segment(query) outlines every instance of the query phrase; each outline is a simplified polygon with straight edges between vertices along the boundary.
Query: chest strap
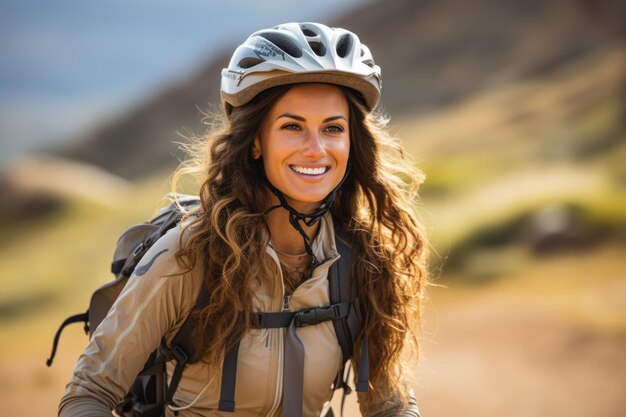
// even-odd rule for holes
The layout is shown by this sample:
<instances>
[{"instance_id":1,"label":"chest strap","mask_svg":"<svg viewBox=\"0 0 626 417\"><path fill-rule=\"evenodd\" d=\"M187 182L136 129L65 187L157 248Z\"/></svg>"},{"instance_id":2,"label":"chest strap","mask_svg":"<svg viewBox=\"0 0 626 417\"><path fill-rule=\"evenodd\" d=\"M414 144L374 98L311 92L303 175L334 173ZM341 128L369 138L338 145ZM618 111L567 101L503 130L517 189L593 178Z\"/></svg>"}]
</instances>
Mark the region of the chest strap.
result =
<instances>
[{"instance_id":1,"label":"chest strap","mask_svg":"<svg viewBox=\"0 0 626 417\"><path fill-rule=\"evenodd\" d=\"M295 312L290 311L262 313L264 312L254 313L253 320L253 326L256 328L284 328L289 327L292 321L295 327L305 327L311 325L315 325L328 320L335 320L347 317L350 307L350 303L337 303L330 306L309 308Z\"/></svg>"},{"instance_id":2,"label":"chest strap","mask_svg":"<svg viewBox=\"0 0 626 417\"><path fill-rule=\"evenodd\" d=\"M330 306L309 308L295 312L290 311L278 312L270 312L266 313L262 312L254 313L253 318L253 327L258 328L288 328L293 324L297 328L315 325L330 320L335 320L347 317L350 309L350 303L337 303ZM234 348L228 351L225 356L222 371L222 377L220 393L219 411L233 412L235 408L234 393L235 395L237 363L237 357L239 345L237 344Z\"/></svg>"}]
</instances>

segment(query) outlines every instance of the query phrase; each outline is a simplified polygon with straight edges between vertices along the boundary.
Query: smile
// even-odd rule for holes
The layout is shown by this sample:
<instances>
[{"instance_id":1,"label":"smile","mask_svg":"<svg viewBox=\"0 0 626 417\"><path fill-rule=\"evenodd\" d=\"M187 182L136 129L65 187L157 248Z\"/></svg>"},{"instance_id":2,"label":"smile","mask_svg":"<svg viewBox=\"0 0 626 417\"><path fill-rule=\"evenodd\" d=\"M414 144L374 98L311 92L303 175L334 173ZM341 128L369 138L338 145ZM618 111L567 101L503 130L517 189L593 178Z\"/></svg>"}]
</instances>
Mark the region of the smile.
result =
<instances>
[{"instance_id":1,"label":"smile","mask_svg":"<svg viewBox=\"0 0 626 417\"><path fill-rule=\"evenodd\" d=\"M309 175L320 175L326 173L330 168L329 166L317 167L306 167L294 165L289 165L290 168L294 171L300 174Z\"/></svg>"}]
</instances>

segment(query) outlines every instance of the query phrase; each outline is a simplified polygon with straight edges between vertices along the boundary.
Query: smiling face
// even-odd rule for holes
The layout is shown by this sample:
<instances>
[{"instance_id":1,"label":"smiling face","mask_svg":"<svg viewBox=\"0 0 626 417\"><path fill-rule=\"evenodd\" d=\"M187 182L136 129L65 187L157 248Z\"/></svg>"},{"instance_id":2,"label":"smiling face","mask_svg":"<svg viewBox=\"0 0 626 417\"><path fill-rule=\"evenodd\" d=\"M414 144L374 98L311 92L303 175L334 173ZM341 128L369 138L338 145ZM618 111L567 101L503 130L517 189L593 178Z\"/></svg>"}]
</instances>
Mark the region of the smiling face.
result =
<instances>
[{"instance_id":1,"label":"smiling face","mask_svg":"<svg viewBox=\"0 0 626 417\"><path fill-rule=\"evenodd\" d=\"M287 91L274 105L265 119L260 134L254 141L253 152L254 157L262 157L265 171L270 182L286 196L290 205L300 212L309 212L318 207L320 202L340 183L346 171L350 148L349 113L348 102L340 88L325 84L299 84Z\"/></svg>"}]
</instances>

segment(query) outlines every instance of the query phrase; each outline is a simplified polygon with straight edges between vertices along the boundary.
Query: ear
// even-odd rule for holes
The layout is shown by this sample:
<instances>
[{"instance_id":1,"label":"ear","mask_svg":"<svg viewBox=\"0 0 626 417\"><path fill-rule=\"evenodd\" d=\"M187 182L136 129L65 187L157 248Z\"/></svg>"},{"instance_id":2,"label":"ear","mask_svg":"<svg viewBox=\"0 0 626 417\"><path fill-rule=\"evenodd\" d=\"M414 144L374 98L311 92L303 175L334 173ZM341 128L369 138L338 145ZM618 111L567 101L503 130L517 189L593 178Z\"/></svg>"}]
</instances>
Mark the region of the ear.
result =
<instances>
[{"instance_id":1,"label":"ear","mask_svg":"<svg viewBox=\"0 0 626 417\"><path fill-rule=\"evenodd\" d=\"M252 148L252 155L253 159L258 159L262 156L261 149L261 144L260 137L257 135L254 140Z\"/></svg>"}]
</instances>

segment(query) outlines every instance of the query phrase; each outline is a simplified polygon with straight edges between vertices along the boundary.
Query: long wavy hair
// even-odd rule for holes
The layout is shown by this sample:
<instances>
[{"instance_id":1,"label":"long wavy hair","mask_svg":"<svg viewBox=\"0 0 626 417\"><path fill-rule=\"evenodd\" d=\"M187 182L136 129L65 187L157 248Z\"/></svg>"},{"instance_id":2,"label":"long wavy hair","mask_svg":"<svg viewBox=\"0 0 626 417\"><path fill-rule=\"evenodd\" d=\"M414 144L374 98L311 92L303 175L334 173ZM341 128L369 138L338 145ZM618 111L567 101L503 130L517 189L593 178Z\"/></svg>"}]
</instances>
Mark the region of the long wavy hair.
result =
<instances>
[{"instance_id":1,"label":"long wavy hair","mask_svg":"<svg viewBox=\"0 0 626 417\"><path fill-rule=\"evenodd\" d=\"M386 130L387 120L379 114L367 111L357 93L341 86L349 105L351 171L331 208L334 223L344 230L354 252L353 276L357 277L359 307L364 325L355 345L354 357L358 359L360 342L367 333L370 364L371 395L383 395L390 389L406 399L400 379L404 365L400 355L406 350L417 355L421 305L427 281L427 237L415 211L416 195L423 176L404 154L400 145ZM291 86L280 86L261 92L250 104L232 109L228 117L223 116L209 134L186 147L192 157L174 174L173 189L182 175L193 174L201 178L199 193L201 207L187 215L188 224L177 255L178 262L189 270L197 265L204 268L204 282L210 298L207 306L197 312L197 327L192 336L202 359L209 364L219 364L224 352L238 342L251 326L253 290L259 277L279 276L278 265L265 252L271 236L263 214L269 203L269 190L262 180L262 165L252 158L252 145L270 109Z\"/></svg>"}]
</instances>

